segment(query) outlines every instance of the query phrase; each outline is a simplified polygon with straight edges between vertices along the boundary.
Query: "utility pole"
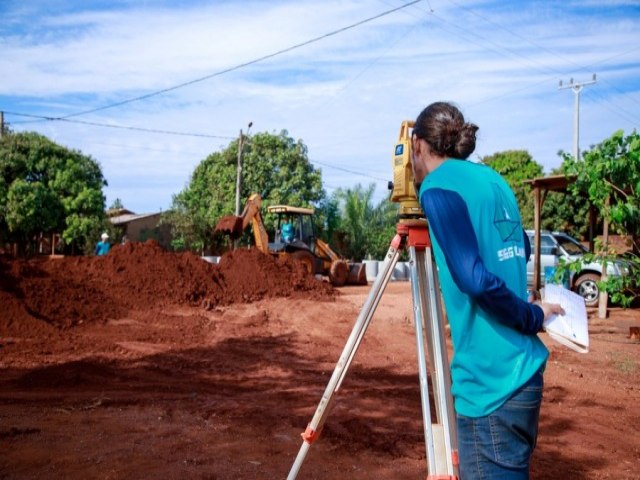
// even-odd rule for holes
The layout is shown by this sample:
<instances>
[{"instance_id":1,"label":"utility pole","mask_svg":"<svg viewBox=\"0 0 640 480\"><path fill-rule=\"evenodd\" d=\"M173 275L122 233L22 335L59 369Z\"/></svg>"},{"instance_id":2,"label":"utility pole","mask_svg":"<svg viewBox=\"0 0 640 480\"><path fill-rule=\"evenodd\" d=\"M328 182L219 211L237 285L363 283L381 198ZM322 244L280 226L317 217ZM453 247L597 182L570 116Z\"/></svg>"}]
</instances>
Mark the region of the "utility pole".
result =
<instances>
[{"instance_id":1,"label":"utility pole","mask_svg":"<svg viewBox=\"0 0 640 480\"><path fill-rule=\"evenodd\" d=\"M242 183L242 160L244 144L244 137L242 129L240 131L238 147L237 168L236 188L235 209L235 215L239 216L241 212L240 209L240 195ZM252 125L252 122L249 122L247 130L247 136Z\"/></svg>"},{"instance_id":2,"label":"utility pole","mask_svg":"<svg viewBox=\"0 0 640 480\"><path fill-rule=\"evenodd\" d=\"M574 113L573 151L574 160L579 160L579 115L580 93L585 86L591 85L596 83L596 74L594 73L591 81L573 83L575 81L571 78L568 85L563 85L562 79L560 80L558 89L562 89L571 88L574 92L575 96Z\"/></svg>"},{"instance_id":3,"label":"utility pole","mask_svg":"<svg viewBox=\"0 0 640 480\"><path fill-rule=\"evenodd\" d=\"M5 128L4 117L4 112L2 111L0 111L0 139L3 137Z\"/></svg>"}]
</instances>

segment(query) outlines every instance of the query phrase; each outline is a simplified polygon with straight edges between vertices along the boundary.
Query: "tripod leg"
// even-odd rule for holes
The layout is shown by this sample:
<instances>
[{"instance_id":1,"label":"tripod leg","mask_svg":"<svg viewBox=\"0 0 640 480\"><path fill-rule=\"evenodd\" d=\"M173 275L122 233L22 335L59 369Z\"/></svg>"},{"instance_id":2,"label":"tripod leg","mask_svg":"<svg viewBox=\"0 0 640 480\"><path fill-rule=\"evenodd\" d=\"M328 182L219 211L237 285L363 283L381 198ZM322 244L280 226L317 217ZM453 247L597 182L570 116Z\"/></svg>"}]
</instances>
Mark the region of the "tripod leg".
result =
<instances>
[{"instance_id":1,"label":"tripod leg","mask_svg":"<svg viewBox=\"0 0 640 480\"><path fill-rule=\"evenodd\" d=\"M417 348L426 450L429 478L457 478L457 447L455 429L452 419L453 409L450 390L450 375L443 330L438 281L431 256L430 248L417 250L413 245L409 249L411 261L410 266ZM435 422L431 415L429 396L429 378L427 370L430 366L431 380L436 413Z\"/></svg>"},{"instance_id":2,"label":"tripod leg","mask_svg":"<svg viewBox=\"0 0 640 480\"><path fill-rule=\"evenodd\" d=\"M355 355L377 306L392 274L399 257L402 240L401 235L396 235L392 241L380 271L354 325L354 326L313 417L306 430L302 435L303 442L288 476L288 480L294 480L297 476L311 444L318 436L328 414L335 395L339 389L349 367Z\"/></svg>"},{"instance_id":3,"label":"tripod leg","mask_svg":"<svg viewBox=\"0 0 640 480\"><path fill-rule=\"evenodd\" d=\"M444 320L442 310L439 280L432 255L431 248L427 247L424 253L427 276L431 314L429 318L431 322L430 330L432 334L430 341L433 352L435 375L436 381L433 389L438 392L436 405L438 417L446 433L445 440L447 455L448 468L453 468L453 472L457 474L458 466L458 457L457 436L455 420L455 413L451 391L451 375L446 346Z\"/></svg>"},{"instance_id":4,"label":"tripod leg","mask_svg":"<svg viewBox=\"0 0 640 480\"><path fill-rule=\"evenodd\" d=\"M428 470L430 472L434 471L436 463L436 454L433 440L434 436L429 397L429 379L427 371L427 353L425 349L425 330L426 326L425 317L428 311L424 279L426 278L425 265L418 256L416 249L412 245L409 249L410 257L410 276L412 291L414 314L414 321L419 372L421 400L422 406L424 435ZM428 356L432 358L431 351Z\"/></svg>"}]
</instances>

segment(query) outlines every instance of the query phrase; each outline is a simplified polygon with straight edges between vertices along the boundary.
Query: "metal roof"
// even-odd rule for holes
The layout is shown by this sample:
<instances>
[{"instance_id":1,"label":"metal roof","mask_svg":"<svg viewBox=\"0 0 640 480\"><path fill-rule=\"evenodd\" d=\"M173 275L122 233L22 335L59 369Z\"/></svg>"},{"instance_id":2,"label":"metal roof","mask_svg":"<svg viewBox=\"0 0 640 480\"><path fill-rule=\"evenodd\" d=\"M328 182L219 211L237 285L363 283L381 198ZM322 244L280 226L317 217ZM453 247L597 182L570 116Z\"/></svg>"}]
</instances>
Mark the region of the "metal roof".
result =
<instances>
[{"instance_id":1,"label":"metal roof","mask_svg":"<svg viewBox=\"0 0 640 480\"><path fill-rule=\"evenodd\" d=\"M553 175L555 176L540 177L524 181L523 183L531 184L533 188L540 187L545 190L552 191L557 191L561 192L566 190L569 184L575 182L577 175L571 175L567 176L563 175Z\"/></svg>"},{"instance_id":2,"label":"metal roof","mask_svg":"<svg viewBox=\"0 0 640 480\"><path fill-rule=\"evenodd\" d=\"M160 215L160 211L155 213L137 214L125 214L111 217L109 220L112 224L116 225L120 225L132 222L133 221L148 217L157 216L155 215Z\"/></svg>"},{"instance_id":3,"label":"metal roof","mask_svg":"<svg viewBox=\"0 0 640 480\"><path fill-rule=\"evenodd\" d=\"M292 213L306 215L314 215L314 209L309 208L295 207L284 205L274 205L268 207L267 210L270 213Z\"/></svg>"}]
</instances>

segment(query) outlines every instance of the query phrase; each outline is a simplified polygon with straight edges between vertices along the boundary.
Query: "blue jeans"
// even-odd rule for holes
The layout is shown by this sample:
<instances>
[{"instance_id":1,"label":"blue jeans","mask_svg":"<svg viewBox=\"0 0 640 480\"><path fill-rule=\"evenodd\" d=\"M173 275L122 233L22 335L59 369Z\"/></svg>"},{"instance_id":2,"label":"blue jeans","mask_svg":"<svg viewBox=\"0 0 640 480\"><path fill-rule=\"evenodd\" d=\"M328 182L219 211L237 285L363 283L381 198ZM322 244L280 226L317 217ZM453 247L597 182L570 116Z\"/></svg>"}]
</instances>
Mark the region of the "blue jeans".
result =
<instances>
[{"instance_id":1,"label":"blue jeans","mask_svg":"<svg viewBox=\"0 0 640 480\"><path fill-rule=\"evenodd\" d=\"M543 375L542 369L518 390L497 410L487 416L474 418L457 415L457 429L461 480L525 480L529 478L529 461L536 444L539 415L543 388Z\"/></svg>"}]
</instances>

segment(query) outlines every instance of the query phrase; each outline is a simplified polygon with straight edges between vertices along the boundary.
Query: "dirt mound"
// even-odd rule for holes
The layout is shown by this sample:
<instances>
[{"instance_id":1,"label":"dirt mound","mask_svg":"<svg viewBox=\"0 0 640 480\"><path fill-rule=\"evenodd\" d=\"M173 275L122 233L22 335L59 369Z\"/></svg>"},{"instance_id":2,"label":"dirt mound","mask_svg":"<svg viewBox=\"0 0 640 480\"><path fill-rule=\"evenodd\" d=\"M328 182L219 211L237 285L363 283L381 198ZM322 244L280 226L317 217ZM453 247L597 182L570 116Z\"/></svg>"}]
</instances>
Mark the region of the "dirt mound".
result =
<instances>
[{"instance_id":1,"label":"dirt mound","mask_svg":"<svg viewBox=\"0 0 640 480\"><path fill-rule=\"evenodd\" d=\"M70 326L89 321L102 321L123 316L129 309L155 309L172 304L198 305L208 308L240 302L247 302L269 297L301 294L315 298L332 298L334 291L331 286L307 274L301 265L288 261L279 261L254 249L243 249L225 254L218 265L208 263L192 253L176 253L164 251L154 240L143 243L132 242L116 246L105 257L66 257L54 259L12 260L5 257L0 259L0 298L4 307L0 319L0 333L35 328L34 319L61 326Z\"/></svg>"}]
</instances>

